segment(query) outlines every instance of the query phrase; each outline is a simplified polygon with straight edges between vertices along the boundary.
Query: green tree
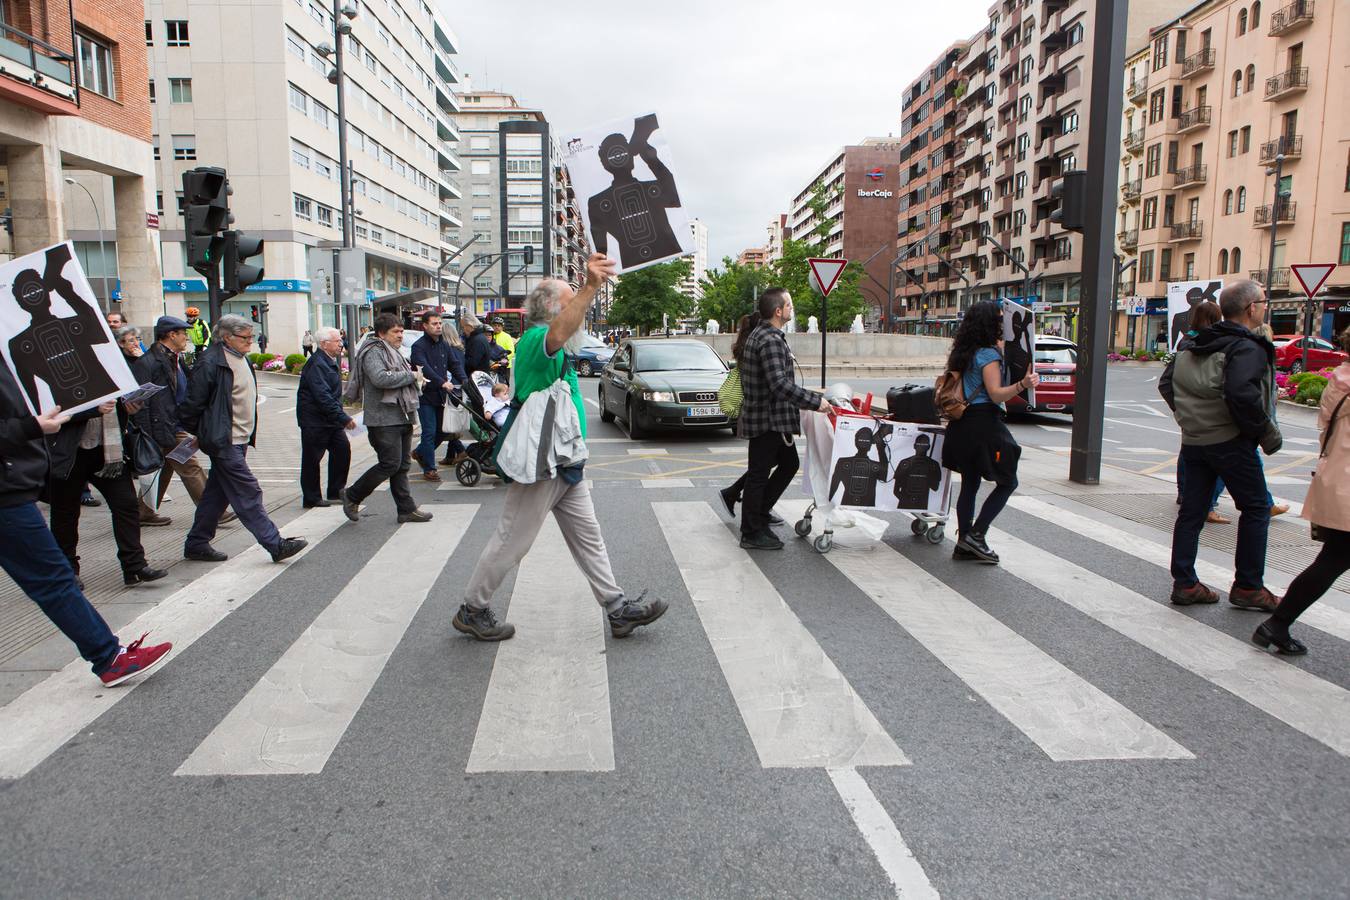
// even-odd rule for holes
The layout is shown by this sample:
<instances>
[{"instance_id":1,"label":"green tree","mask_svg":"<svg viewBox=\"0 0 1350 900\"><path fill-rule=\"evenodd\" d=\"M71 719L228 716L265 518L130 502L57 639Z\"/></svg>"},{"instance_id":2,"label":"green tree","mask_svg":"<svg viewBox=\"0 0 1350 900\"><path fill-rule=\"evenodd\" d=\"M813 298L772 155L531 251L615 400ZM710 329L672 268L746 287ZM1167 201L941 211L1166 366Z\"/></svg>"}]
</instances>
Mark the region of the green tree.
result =
<instances>
[{"instance_id":1,"label":"green tree","mask_svg":"<svg viewBox=\"0 0 1350 900\"><path fill-rule=\"evenodd\" d=\"M805 331L809 317L814 315L820 320L821 296L810 286L809 258L825 256L831 226L824 215L838 196L838 189L831 190L818 181L807 204L816 212L817 226L799 239L785 240L781 257L772 264L773 284L788 290L794 301L798 330ZM868 304L858 287L864 271L857 261L849 261L828 299L828 315L820 328L830 331L846 331L857 314L864 312Z\"/></svg>"},{"instance_id":2,"label":"green tree","mask_svg":"<svg viewBox=\"0 0 1350 900\"><path fill-rule=\"evenodd\" d=\"M739 264L729 257L725 257L722 262L722 268L710 270L702 283L703 297L699 304L699 317L704 324L709 319L717 319L724 334L734 331L741 317L753 312L756 295L770 286L769 272L763 269Z\"/></svg>"},{"instance_id":3,"label":"green tree","mask_svg":"<svg viewBox=\"0 0 1350 900\"><path fill-rule=\"evenodd\" d=\"M661 326L664 314L673 326L676 321L692 313L695 307L695 301L678 290L678 284L690 274L691 262L681 259L650 266L622 275L614 292L614 298L608 317L611 324L620 323L636 327L646 333Z\"/></svg>"}]
</instances>

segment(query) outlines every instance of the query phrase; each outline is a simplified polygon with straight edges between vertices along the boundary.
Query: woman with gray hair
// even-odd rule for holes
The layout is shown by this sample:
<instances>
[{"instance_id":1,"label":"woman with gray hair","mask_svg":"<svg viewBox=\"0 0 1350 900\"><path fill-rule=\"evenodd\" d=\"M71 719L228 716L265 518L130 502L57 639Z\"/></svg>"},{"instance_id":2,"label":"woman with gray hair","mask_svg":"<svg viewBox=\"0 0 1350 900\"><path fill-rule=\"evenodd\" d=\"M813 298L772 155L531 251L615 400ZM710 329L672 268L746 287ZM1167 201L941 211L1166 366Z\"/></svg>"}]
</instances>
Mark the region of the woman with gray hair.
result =
<instances>
[{"instance_id":1,"label":"woman with gray hair","mask_svg":"<svg viewBox=\"0 0 1350 900\"><path fill-rule=\"evenodd\" d=\"M473 313L466 310L460 312L460 329L464 340L465 370L467 375L471 376L478 371L491 371L491 351L492 343L491 332Z\"/></svg>"}]
</instances>

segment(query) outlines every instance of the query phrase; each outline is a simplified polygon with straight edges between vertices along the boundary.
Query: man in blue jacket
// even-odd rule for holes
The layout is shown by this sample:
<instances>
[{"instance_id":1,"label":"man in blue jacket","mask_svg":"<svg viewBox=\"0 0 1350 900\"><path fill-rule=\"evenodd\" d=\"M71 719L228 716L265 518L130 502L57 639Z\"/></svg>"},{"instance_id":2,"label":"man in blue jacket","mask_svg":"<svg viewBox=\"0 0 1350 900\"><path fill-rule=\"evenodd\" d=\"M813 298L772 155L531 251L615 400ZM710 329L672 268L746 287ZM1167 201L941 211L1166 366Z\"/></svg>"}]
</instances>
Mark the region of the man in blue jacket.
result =
<instances>
[{"instance_id":1,"label":"man in blue jacket","mask_svg":"<svg viewBox=\"0 0 1350 900\"><path fill-rule=\"evenodd\" d=\"M436 451L440 441L440 425L447 395L458 390L467 378L461 356L444 336L442 318L439 312L429 311L422 315L422 336L412 345L410 365L420 370L425 380L418 403L418 416L421 432L420 443L412 456L421 466L424 480L437 482L441 480L436 467Z\"/></svg>"},{"instance_id":2,"label":"man in blue jacket","mask_svg":"<svg viewBox=\"0 0 1350 900\"><path fill-rule=\"evenodd\" d=\"M344 432L355 429L356 423L343 409L341 400L342 384L337 359L342 349L342 339L338 328L321 327L313 333L319 351L311 355L302 370L297 396L296 414L301 436L301 473L302 503L305 508L327 507L340 498L340 493L346 485L351 459L350 441ZM319 466L326 453L328 458L327 500L320 490Z\"/></svg>"}]
</instances>

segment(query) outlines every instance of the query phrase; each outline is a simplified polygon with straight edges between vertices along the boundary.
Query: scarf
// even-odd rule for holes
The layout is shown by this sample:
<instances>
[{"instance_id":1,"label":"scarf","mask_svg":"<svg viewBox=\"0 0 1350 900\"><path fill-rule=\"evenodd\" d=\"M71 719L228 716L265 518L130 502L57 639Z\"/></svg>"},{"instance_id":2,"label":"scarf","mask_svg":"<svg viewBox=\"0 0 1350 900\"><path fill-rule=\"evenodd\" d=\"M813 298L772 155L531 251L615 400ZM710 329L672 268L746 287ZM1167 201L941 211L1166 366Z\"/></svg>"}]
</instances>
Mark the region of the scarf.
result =
<instances>
[{"instance_id":1,"label":"scarf","mask_svg":"<svg viewBox=\"0 0 1350 900\"><path fill-rule=\"evenodd\" d=\"M367 355L374 353L380 357L379 362L382 367L395 370L412 371L400 353L392 348L372 331L358 348L350 366L348 383L344 391L344 399L354 402L361 401L365 390L364 361ZM416 381L402 387L381 390L380 403L396 404L405 415L415 415L418 409L419 393Z\"/></svg>"},{"instance_id":2,"label":"scarf","mask_svg":"<svg viewBox=\"0 0 1350 900\"><path fill-rule=\"evenodd\" d=\"M78 447L85 449L103 448L104 469L115 466L120 468L124 461L123 452L122 433L116 410L105 415L95 416L87 421L82 432ZM109 472L108 477L116 477L117 472Z\"/></svg>"}]
</instances>

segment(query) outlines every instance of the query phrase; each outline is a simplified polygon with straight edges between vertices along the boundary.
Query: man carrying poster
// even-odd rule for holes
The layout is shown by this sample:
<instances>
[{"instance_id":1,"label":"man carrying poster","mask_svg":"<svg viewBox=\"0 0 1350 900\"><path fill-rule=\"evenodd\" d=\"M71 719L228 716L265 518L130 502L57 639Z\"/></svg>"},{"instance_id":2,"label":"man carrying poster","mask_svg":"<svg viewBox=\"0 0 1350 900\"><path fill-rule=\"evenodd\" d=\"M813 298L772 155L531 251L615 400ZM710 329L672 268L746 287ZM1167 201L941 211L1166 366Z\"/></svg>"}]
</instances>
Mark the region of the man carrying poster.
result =
<instances>
[{"instance_id":1,"label":"man carrying poster","mask_svg":"<svg viewBox=\"0 0 1350 900\"><path fill-rule=\"evenodd\" d=\"M1034 311L1005 298L1002 302L1005 382L1010 385L1022 381L1033 366L1036 332ZM1029 387L1024 391L1028 407L1035 408L1035 387Z\"/></svg>"}]
</instances>

